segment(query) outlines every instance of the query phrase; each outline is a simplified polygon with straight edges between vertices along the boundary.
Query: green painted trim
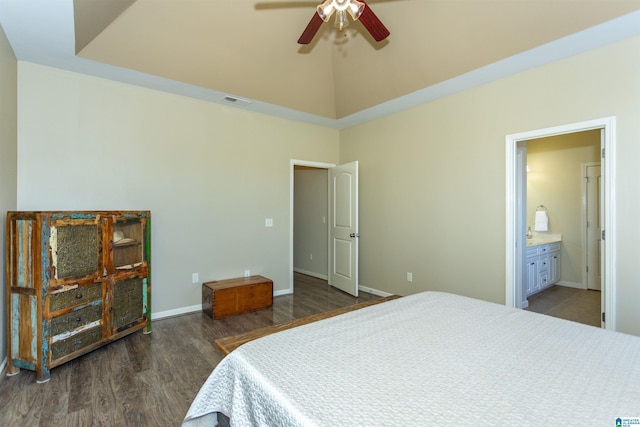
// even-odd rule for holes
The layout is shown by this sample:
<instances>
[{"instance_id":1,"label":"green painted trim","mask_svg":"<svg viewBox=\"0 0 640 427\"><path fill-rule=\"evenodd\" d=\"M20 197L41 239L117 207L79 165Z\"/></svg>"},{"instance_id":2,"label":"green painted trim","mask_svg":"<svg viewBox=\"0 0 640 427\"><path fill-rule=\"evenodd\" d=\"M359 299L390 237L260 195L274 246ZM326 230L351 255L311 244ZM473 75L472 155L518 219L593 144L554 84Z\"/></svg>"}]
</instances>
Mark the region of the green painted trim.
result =
<instances>
[{"instance_id":1,"label":"green painted trim","mask_svg":"<svg viewBox=\"0 0 640 427\"><path fill-rule=\"evenodd\" d=\"M151 264L151 215L150 212L147 218L144 232L145 240L145 259L147 263L147 277L145 280L146 289L145 302L146 309L147 325L145 329L145 333L151 333L152 328L151 321L151 277L152 273Z\"/></svg>"}]
</instances>

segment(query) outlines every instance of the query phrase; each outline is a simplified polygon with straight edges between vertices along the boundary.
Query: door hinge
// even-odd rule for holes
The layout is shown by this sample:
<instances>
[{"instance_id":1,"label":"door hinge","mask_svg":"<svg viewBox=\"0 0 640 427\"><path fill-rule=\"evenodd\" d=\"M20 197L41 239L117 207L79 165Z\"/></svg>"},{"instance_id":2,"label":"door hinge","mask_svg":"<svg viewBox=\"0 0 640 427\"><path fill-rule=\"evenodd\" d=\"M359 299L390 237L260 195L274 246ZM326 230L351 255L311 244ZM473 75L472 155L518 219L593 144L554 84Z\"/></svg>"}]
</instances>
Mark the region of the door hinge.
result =
<instances>
[{"instance_id":1,"label":"door hinge","mask_svg":"<svg viewBox=\"0 0 640 427\"><path fill-rule=\"evenodd\" d=\"M588 265L587 267L586 265L586 271L588 274L589 269Z\"/></svg>"},{"instance_id":2,"label":"door hinge","mask_svg":"<svg viewBox=\"0 0 640 427\"><path fill-rule=\"evenodd\" d=\"M605 158L605 150L603 147L601 150L601 157L604 158Z\"/></svg>"},{"instance_id":3,"label":"door hinge","mask_svg":"<svg viewBox=\"0 0 640 427\"><path fill-rule=\"evenodd\" d=\"M601 235L601 240L605 240L605 230L602 230Z\"/></svg>"},{"instance_id":4,"label":"door hinge","mask_svg":"<svg viewBox=\"0 0 640 427\"><path fill-rule=\"evenodd\" d=\"M604 324L605 320L605 312L602 312L602 321Z\"/></svg>"}]
</instances>

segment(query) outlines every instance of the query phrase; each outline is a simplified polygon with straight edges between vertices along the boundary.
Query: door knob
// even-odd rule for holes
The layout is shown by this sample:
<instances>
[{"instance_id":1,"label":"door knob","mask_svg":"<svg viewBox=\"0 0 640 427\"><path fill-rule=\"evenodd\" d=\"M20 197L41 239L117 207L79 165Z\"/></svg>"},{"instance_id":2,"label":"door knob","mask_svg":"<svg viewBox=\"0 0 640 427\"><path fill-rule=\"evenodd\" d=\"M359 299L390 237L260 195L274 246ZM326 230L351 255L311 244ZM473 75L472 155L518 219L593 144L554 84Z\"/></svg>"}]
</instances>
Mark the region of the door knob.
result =
<instances>
[{"instance_id":1,"label":"door knob","mask_svg":"<svg viewBox=\"0 0 640 427\"><path fill-rule=\"evenodd\" d=\"M359 237L359 233L351 233L350 236L352 238Z\"/></svg>"}]
</instances>

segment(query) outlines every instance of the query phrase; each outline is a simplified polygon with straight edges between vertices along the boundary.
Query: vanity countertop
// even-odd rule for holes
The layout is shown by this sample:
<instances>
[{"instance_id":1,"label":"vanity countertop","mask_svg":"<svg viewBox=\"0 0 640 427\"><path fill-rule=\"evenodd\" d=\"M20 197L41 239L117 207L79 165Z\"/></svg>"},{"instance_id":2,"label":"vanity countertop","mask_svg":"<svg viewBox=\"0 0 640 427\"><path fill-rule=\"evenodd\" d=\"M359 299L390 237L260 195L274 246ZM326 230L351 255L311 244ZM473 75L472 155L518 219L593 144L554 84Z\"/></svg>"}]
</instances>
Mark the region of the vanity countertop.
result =
<instances>
[{"instance_id":1,"label":"vanity countertop","mask_svg":"<svg viewBox=\"0 0 640 427\"><path fill-rule=\"evenodd\" d=\"M557 243L562 241L562 238L559 236L548 236L543 237L534 237L530 239L526 239L526 246L528 247L541 245L553 243Z\"/></svg>"}]
</instances>

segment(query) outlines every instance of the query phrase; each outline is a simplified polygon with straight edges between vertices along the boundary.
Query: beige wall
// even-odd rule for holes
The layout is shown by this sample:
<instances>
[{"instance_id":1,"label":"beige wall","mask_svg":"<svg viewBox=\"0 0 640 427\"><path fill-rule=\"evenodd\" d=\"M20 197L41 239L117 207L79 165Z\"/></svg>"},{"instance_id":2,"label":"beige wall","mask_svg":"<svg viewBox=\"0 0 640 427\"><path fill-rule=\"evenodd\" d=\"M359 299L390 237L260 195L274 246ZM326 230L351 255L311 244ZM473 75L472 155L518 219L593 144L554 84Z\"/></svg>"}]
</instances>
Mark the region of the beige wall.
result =
<instances>
[{"instance_id":1,"label":"beige wall","mask_svg":"<svg viewBox=\"0 0 640 427\"><path fill-rule=\"evenodd\" d=\"M527 225L534 229L534 218L537 205L542 205L546 207L549 218L549 232L534 232L534 234L562 234L563 241L561 246L560 281L582 286L583 282L583 221L582 202L584 185L583 163L598 163L600 159L600 130L593 130L527 141L527 161L530 171L527 175Z\"/></svg>"},{"instance_id":2,"label":"beige wall","mask_svg":"<svg viewBox=\"0 0 640 427\"><path fill-rule=\"evenodd\" d=\"M640 204L638 195L640 147L640 54L640 38L636 37L469 90L390 116L351 128L341 133L340 162L360 160L360 278L363 285L389 292L404 294L427 290L443 290L505 303L505 135L611 116L616 116L617 162L613 177L616 188L617 329L640 336L640 272L637 268L640 231L637 222ZM406 271L413 271L413 283L406 282Z\"/></svg>"},{"instance_id":3,"label":"beige wall","mask_svg":"<svg viewBox=\"0 0 640 427\"><path fill-rule=\"evenodd\" d=\"M201 284L191 284L191 273L198 272L202 281L242 276L244 269L273 278L276 292L289 288L290 196L290 159L338 163L338 131L289 121L247 111L19 61L18 180L18 207L22 210L51 209L150 209L152 213L152 259L153 287L152 310L157 313L201 304ZM274 227L265 228L265 218L273 218Z\"/></svg>"},{"instance_id":4,"label":"beige wall","mask_svg":"<svg viewBox=\"0 0 640 427\"><path fill-rule=\"evenodd\" d=\"M0 366L6 355L6 333L5 277L4 273L5 269L5 219L7 211L16 209L17 186L16 175L17 162L16 158L17 142L17 62L12 49L9 44L3 29L0 26L0 218L0 263L3 267L0 282L2 286L0 293Z\"/></svg>"},{"instance_id":5,"label":"beige wall","mask_svg":"<svg viewBox=\"0 0 640 427\"><path fill-rule=\"evenodd\" d=\"M296 166L294 174L294 270L317 277L327 279L328 265L328 229L327 225L328 205L328 170L322 169Z\"/></svg>"}]
</instances>

